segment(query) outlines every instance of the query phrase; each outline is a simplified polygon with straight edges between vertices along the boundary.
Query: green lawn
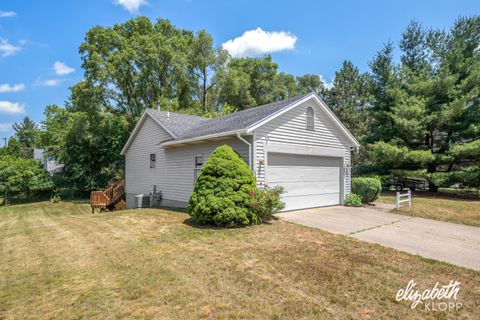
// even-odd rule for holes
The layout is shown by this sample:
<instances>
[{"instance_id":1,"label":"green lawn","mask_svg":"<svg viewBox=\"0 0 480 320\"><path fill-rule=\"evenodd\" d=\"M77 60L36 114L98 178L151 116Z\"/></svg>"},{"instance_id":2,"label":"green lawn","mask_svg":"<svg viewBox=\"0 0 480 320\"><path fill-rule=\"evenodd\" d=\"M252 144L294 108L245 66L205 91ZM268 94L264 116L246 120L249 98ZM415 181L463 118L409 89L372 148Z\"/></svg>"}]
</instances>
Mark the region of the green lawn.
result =
<instances>
[{"instance_id":1,"label":"green lawn","mask_svg":"<svg viewBox=\"0 0 480 320\"><path fill-rule=\"evenodd\" d=\"M133 318L158 319L392 319L420 318L425 319L480 319L480 273L345 237L281 221L253 227L236 229L198 228L188 223L188 214L155 209L133 210L91 215L89 205L70 203L53 204L41 203L0 208L0 319ZM421 289L431 288L437 281L445 285L452 279L462 282L459 297L464 306L458 313L425 311L420 307L412 311L408 302L396 302L395 296L398 289L404 288L413 278Z\"/></svg>"},{"instance_id":2,"label":"green lawn","mask_svg":"<svg viewBox=\"0 0 480 320\"><path fill-rule=\"evenodd\" d=\"M444 194L440 193L436 194L425 192L414 192L412 199L412 207L402 207L398 213L414 216L443 221L480 227L480 200L476 199L469 199L456 197L452 195ZM395 195L392 193L381 195L381 197L376 201L386 203L395 203ZM399 211L393 210L394 213Z\"/></svg>"}]
</instances>

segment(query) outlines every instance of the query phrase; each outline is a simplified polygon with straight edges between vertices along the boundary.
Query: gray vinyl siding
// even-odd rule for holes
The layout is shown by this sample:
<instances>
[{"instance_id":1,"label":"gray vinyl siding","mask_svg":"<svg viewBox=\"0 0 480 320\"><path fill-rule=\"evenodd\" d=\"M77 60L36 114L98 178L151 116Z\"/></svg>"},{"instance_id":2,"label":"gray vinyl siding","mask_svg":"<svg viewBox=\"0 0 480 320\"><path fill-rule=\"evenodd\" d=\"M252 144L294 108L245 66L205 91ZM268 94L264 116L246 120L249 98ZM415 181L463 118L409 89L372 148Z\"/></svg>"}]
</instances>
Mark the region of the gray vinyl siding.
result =
<instances>
[{"instance_id":1,"label":"gray vinyl siding","mask_svg":"<svg viewBox=\"0 0 480 320\"><path fill-rule=\"evenodd\" d=\"M270 143L285 144L306 147L319 147L339 149L344 150L344 160L350 162L351 152L351 144L337 126L317 104L312 102L306 102L270 121L256 129L254 133L254 150L256 159L266 159L264 145ZM256 160L254 167L256 174L258 184L260 185L265 182L265 163L261 164ZM314 115L315 131L306 130L306 110L309 105L314 109ZM350 193L351 183L350 170L344 174L344 195Z\"/></svg>"},{"instance_id":2,"label":"gray vinyl siding","mask_svg":"<svg viewBox=\"0 0 480 320\"><path fill-rule=\"evenodd\" d=\"M148 116L125 154L127 207L131 209L134 205L134 195L143 193L148 194L153 191L153 185L157 185L157 190L162 192L163 199L185 205L188 201L193 190L194 181L193 159L194 155L203 154L205 162L215 148L221 145L227 144L237 151L244 160L248 163L248 146L236 137L231 137L220 140L199 143L182 146L164 148L159 146L160 142L171 139L170 135ZM156 168L150 168L149 154L156 153Z\"/></svg>"}]
</instances>

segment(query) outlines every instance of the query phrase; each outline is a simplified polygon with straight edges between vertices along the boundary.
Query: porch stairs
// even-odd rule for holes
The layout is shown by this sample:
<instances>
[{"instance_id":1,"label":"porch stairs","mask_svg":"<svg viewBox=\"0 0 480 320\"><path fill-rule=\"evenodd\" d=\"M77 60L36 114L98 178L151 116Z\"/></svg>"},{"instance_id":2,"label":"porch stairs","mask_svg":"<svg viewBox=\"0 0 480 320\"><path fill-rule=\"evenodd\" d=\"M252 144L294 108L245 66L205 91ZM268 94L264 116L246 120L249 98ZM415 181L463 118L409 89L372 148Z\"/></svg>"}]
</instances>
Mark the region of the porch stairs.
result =
<instances>
[{"instance_id":1,"label":"porch stairs","mask_svg":"<svg viewBox=\"0 0 480 320\"><path fill-rule=\"evenodd\" d=\"M92 191L90 197L90 202L92 210L92 214L96 208L100 209L100 212L118 210L125 209L126 204L125 201L125 180L123 179L116 182L105 190L103 191Z\"/></svg>"}]
</instances>

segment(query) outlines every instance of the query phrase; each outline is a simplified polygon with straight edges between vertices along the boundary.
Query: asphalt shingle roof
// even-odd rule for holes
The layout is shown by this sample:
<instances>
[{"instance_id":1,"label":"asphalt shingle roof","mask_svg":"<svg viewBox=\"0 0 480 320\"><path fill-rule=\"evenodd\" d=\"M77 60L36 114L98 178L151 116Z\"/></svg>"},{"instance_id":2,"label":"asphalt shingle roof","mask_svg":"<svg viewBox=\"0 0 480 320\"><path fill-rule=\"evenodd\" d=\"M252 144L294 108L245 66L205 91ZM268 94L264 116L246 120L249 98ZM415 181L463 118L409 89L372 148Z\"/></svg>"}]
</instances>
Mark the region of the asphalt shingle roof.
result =
<instances>
[{"instance_id":1,"label":"asphalt shingle roof","mask_svg":"<svg viewBox=\"0 0 480 320\"><path fill-rule=\"evenodd\" d=\"M308 94L303 95L264 105L247 109L242 111L236 112L226 116L215 118L207 118L170 112L168 117L166 111L150 110L150 113L154 116L172 132L176 135L177 140L181 140L195 138L215 134L245 129L275 113L307 96Z\"/></svg>"}]
</instances>

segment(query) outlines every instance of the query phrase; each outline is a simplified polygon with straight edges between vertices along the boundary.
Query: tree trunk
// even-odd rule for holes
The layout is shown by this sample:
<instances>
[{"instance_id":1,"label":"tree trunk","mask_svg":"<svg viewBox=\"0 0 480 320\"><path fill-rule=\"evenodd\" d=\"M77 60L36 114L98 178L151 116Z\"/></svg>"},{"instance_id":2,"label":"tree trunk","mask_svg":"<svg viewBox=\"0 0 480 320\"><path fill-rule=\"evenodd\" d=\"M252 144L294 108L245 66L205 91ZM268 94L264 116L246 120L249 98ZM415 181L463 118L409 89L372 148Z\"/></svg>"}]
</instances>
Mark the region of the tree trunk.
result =
<instances>
[{"instance_id":1,"label":"tree trunk","mask_svg":"<svg viewBox=\"0 0 480 320\"><path fill-rule=\"evenodd\" d=\"M434 182L429 181L429 191L434 192L438 192L439 187L433 183ZM436 171L436 166L432 164L429 164L427 169L427 173L435 173Z\"/></svg>"},{"instance_id":2,"label":"tree trunk","mask_svg":"<svg viewBox=\"0 0 480 320\"><path fill-rule=\"evenodd\" d=\"M206 108L207 94L207 83L208 79L207 78L207 73L205 68L203 71L203 88L202 101L202 107L205 113L206 112L207 112Z\"/></svg>"}]
</instances>

